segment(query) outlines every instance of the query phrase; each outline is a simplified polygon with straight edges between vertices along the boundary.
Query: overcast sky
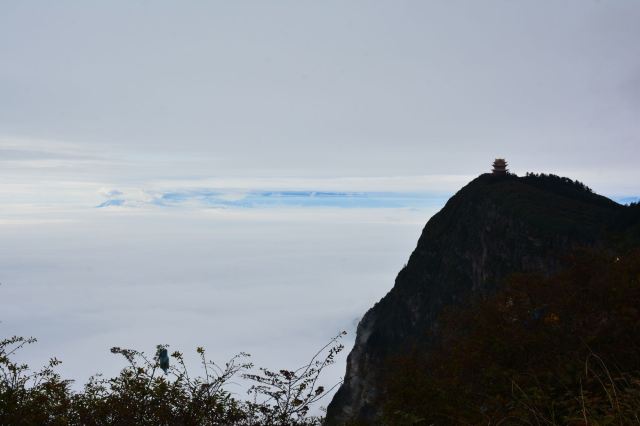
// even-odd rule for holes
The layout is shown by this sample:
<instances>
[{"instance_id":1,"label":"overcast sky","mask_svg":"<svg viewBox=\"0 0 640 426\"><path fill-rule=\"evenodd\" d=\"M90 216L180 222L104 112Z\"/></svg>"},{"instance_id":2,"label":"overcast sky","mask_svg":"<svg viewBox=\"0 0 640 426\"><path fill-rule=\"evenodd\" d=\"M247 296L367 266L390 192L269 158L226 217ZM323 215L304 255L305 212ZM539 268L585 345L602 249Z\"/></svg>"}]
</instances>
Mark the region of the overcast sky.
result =
<instances>
[{"instance_id":1,"label":"overcast sky","mask_svg":"<svg viewBox=\"0 0 640 426\"><path fill-rule=\"evenodd\" d=\"M45 2L3 1L0 10L0 138L22 141L36 140L78 144L87 149L113 149L127 157L198 160L199 168L182 164L181 174L228 176L382 176L442 174L474 175L487 170L487 160L505 155L516 171L552 171L588 177L595 187L598 175L613 181L634 172L640 131L640 4L635 0L621 1L301 1L173 1Z\"/></svg>"},{"instance_id":2,"label":"overcast sky","mask_svg":"<svg viewBox=\"0 0 640 426\"><path fill-rule=\"evenodd\" d=\"M394 276L408 257L426 220L461 186L489 168L494 157L506 157L514 172L550 172L574 178L617 200L633 200L640 195L640 2L634 0L426 1L6 1L0 2L0 277L1 335L19 332L45 339L39 357L60 356L69 374L81 378L96 370L87 358L108 366L106 347L124 342L153 346L160 339L193 347L210 342L224 354L254 348L267 360L296 362L342 328L352 329L363 312L392 286ZM293 340L302 341L293 357L269 348ZM308 297L317 301L289 311L286 307ZM252 325L266 317L271 318L252 334ZM91 352L90 358L77 357L77 348Z\"/></svg>"}]
</instances>

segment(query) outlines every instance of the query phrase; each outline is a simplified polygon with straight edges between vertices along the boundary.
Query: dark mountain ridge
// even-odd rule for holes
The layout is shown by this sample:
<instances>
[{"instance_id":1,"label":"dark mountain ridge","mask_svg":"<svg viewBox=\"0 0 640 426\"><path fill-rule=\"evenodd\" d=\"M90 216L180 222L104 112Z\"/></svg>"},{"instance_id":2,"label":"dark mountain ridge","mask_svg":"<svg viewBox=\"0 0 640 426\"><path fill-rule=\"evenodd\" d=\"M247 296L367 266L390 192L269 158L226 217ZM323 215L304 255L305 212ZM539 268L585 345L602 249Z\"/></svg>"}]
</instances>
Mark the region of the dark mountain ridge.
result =
<instances>
[{"instance_id":1,"label":"dark mountain ridge","mask_svg":"<svg viewBox=\"0 0 640 426\"><path fill-rule=\"evenodd\" d=\"M624 206L594 193L581 183L553 175L501 176L484 174L472 181L452 197L441 210L428 221L406 266L400 271L390 292L368 311L358 325L355 345L348 358L345 381L328 407L327 424L340 424L350 420L373 422L380 414L379 402L386 359L402 353L417 343L427 348L430 344L428 331L437 327L436 319L444 307L459 303L471 295L494 292L505 278L514 272L536 272L548 275L558 270L561 256L579 247L603 247L636 243L640 238L640 208L636 205Z\"/></svg>"}]
</instances>

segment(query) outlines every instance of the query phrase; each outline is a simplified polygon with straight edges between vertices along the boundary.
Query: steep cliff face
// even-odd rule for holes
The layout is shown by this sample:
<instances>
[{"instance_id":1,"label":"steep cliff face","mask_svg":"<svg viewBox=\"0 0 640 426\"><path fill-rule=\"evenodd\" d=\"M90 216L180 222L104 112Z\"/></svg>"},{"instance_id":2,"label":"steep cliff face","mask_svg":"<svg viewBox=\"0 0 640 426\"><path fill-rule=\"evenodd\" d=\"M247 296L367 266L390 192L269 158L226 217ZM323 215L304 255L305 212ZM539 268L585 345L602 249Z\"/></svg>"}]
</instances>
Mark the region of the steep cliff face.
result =
<instances>
[{"instance_id":1,"label":"steep cliff face","mask_svg":"<svg viewBox=\"0 0 640 426\"><path fill-rule=\"evenodd\" d=\"M443 209L428 221L406 267L401 270L391 291L364 316L358 327L355 345L348 358L345 381L328 407L327 423L332 425L355 419L367 422L375 419L379 413L380 384L384 373L385 360L417 343L429 348L428 331L437 326L436 318L445 306L454 304L474 293L491 292L511 273L521 271L553 272L558 266L558 257L575 247L600 244L625 208L566 179L554 178L482 175L467 185L449 200Z\"/></svg>"}]
</instances>

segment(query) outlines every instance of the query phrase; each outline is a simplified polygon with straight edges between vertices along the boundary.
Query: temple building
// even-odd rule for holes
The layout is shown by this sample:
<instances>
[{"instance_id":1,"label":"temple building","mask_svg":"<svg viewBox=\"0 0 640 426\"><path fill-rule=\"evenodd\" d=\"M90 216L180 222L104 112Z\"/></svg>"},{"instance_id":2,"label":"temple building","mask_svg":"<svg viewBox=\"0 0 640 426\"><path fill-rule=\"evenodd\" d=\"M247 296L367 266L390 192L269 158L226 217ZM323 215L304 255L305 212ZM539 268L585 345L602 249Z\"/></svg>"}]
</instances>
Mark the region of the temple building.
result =
<instances>
[{"instance_id":1,"label":"temple building","mask_svg":"<svg viewBox=\"0 0 640 426\"><path fill-rule=\"evenodd\" d=\"M495 175L505 175L508 173L507 164L506 160L502 158L496 158L494 162L493 161L493 166L492 173Z\"/></svg>"}]
</instances>

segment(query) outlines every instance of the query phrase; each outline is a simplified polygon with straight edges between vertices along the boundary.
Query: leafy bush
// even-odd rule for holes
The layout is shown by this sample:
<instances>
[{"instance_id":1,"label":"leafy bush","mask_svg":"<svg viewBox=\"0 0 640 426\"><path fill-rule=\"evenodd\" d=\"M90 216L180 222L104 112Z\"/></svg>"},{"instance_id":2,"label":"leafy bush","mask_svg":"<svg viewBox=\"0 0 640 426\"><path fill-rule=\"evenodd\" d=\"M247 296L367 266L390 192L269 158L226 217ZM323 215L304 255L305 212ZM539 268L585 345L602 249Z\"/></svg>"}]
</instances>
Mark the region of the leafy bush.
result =
<instances>
[{"instance_id":1,"label":"leafy bush","mask_svg":"<svg viewBox=\"0 0 640 426\"><path fill-rule=\"evenodd\" d=\"M35 339L15 336L0 341L0 424L4 425L23 424L67 424L69 411L72 404L72 397L70 391L70 381L62 379L55 371L55 367L60 364L59 360L52 358L47 365L38 371L30 372L28 365L15 363L11 359L12 355L28 344L34 343Z\"/></svg>"},{"instance_id":2,"label":"leafy bush","mask_svg":"<svg viewBox=\"0 0 640 426\"><path fill-rule=\"evenodd\" d=\"M337 354L345 348L339 342L344 332L334 338L311 358L309 363L298 369L274 371L263 368L254 373L247 353L239 353L222 367L207 359L205 349L200 347L196 351L200 357L201 375L190 376L182 352L173 352L170 356L173 361L167 366L168 346L158 345L155 356L150 357L139 351L114 347L110 351L125 358L127 365L114 379L95 375L85 384L82 392L72 392L71 381L62 379L54 368L61 362L54 358L41 370L31 371L27 365L12 361L14 354L26 345L36 342L34 338L13 337L0 341L0 425L30 424L45 425L295 425L303 426L321 424L322 419L308 415L310 406L325 397L331 390L318 385L318 379L324 369L333 363ZM226 390L226 386L238 376L254 384L248 389L252 399L238 399Z\"/></svg>"}]
</instances>

